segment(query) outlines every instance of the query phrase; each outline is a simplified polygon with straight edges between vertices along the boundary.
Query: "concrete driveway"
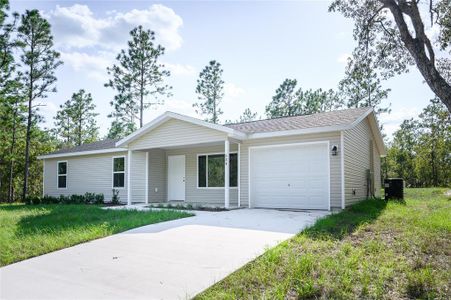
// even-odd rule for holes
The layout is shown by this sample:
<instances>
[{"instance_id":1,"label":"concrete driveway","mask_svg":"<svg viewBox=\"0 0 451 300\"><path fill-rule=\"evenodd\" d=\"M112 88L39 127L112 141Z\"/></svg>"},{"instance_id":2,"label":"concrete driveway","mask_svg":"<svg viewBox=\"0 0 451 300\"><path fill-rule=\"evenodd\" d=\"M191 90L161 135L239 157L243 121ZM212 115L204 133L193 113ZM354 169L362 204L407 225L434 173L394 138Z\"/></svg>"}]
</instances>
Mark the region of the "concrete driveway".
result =
<instances>
[{"instance_id":1,"label":"concrete driveway","mask_svg":"<svg viewBox=\"0 0 451 300\"><path fill-rule=\"evenodd\" d=\"M288 238L328 213L323 211L297 212L257 209L242 209L225 212L199 212L194 217L141 227L119 234L75 246L4 267L0 269L0 299L185 299L193 296L215 283L264 252L267 247L271 247Z\"/></svg>"}]
</instances>

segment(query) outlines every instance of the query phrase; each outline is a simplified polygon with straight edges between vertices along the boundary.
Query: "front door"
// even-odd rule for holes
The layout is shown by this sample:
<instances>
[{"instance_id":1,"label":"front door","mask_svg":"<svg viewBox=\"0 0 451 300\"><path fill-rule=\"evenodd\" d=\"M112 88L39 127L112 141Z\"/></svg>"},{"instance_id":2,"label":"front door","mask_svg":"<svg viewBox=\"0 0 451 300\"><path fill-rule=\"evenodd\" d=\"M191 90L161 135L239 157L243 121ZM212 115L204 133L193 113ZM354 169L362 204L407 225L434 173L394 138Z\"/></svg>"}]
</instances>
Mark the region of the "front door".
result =
<instances>
[{"instance_id":1,"label":"front door","mask_svg":"<svg viewBox=\"0 0 451 300\"><path fill-rule=\"evenodd\" d=\"M168 156L168 201L185 201L185 155L174 155L172 156Z\"/></svg>"}]
</instances>

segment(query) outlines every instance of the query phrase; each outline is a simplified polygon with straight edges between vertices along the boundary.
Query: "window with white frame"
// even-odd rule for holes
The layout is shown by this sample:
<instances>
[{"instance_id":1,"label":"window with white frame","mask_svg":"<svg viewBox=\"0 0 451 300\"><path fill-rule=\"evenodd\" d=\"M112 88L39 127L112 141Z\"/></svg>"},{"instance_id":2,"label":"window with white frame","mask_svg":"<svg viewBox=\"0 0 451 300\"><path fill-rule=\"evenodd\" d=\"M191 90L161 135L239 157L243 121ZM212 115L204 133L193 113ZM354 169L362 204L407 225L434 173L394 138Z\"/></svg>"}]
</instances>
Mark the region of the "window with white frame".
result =
<instances>
[{"instance_id":1,"label":"window with white frame","mask_svg":"<svg viewBox=\"0 0 451 300\"><path fill-rule=\"evenodd\" d=\"M198 155L198 188L224 187L224 154L207 154L203 155ZM229 181L230 187L237 187L238 175L238 170L237 158L238 158L236 153L231 153L229 157Z\"/></svg>"},{"instance_id":2,"label":"window with white frame","mask_svg":"<svg viewBox=\"0 0 451 300\"><path fill-rule=\"evenodd\" d=\"M67 162L65 161L61 161L57 163L57 184L58 188L63 189L67 187Z\"/></svg>"},{"instance_id":3,"label":"window with white frame","mask_svg":"<svg viewBox=\"0 0 451 300\"><path fill-rule=\"evenodd\" d=\"M124 188L125 186L125 157L114 157L113 160L113 188Z\"/></svg>"}]
</instances>

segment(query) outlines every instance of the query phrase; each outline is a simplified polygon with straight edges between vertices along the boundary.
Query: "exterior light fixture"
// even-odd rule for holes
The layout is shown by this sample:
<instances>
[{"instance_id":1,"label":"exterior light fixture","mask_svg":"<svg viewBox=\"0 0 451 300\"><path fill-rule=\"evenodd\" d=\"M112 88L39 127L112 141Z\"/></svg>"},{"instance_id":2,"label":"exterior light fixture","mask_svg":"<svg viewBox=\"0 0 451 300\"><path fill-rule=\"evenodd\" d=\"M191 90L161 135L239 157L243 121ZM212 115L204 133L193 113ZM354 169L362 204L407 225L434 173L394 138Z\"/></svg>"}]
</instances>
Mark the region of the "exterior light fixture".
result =
<instances>
[{"instance_id":1,"label":"exterior light fixture","mask_svg":"<svg viewBox=\"0 0 451 300\"><path fill-rule=\"evenodd\" d=\"M333 145L331 151L332 156L337 156L338 152L338 147L335 145Z\"/></svg>"}]
</instances>

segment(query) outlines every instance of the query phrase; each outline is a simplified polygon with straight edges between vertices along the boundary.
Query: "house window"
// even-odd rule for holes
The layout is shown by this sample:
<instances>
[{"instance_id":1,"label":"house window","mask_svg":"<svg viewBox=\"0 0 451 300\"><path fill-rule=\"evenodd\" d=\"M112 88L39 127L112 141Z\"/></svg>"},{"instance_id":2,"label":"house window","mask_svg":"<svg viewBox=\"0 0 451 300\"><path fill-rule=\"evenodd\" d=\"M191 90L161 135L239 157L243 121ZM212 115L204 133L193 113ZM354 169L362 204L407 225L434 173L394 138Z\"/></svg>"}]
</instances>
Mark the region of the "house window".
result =
<instances>
[{"instance_id":1,"label":"house window","mask_svg":"<svg viewBox=\"0 0 451 300\"><path fill-rule=\"evenodd\" d=\"M125 186L125 157L113 157L113 188L124 188Z\"/></svg>"},{"instance_id":2,"label":"house window","mask_svg":"<svg viewBox=\"0 0 451 300\"><path fill-rule=\"evenodd\" d=\"M198 155L198 188L205 188L224 187L224 154L211 154L207 155ZM237 157L237 153L231 153L229 157L229 179L230 187L237 187L238 170Z\"/></svg>"},{"instance_id":3,"label":"house window","mask_svg":"<svg viewBox=\"0 0 451 300\"><path fill-rule=\"evenodd\" d=\"M61 162L57 162L57 185L59 189L62 189L67 188L67 162L59 161Z\"/></svg>"}]
</instances>

